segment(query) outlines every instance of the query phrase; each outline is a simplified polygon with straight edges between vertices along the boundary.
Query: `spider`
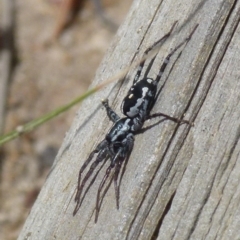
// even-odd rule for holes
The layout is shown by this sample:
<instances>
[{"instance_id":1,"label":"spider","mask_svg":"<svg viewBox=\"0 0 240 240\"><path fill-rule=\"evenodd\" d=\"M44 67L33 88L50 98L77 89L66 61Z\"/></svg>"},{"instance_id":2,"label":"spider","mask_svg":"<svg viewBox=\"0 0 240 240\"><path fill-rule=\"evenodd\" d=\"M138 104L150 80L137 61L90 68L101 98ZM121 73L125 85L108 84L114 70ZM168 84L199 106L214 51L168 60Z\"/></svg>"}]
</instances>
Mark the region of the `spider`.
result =
<instances>
[{"instance_id":1,"label":"spider","mask_svg":"<svg viewBox=\"0 0 240 240\"><path fill-rule=\"evenodd\" d=\"M180 119L161 113L150 115L150 113L158 97L157 86L172 55L182 46L189 41L198 25L197 24L188 37L186 38L169 53L162 64L155 80L147 76L152 66L157 54L152 58L141 80L140 77L146 58L144 58L139 65L131 87L122 103L121 109L125 117L120 118L114 110L109 105L107 99L103 100L102 103L106 110L108 117L113 123L113 125L104 138L91 153L80 169L78 177L77 191L75 197L76 206L73 212L73 216L77 213L87 192L95 180L100 169L94 175L83 196L82 195L83 189L87 181L92 175L101 161L104 164L110 158L110 163L100 184L97 192L96 203L95 223L97 222L101 204L104 197L113 179L116 198L116 205L119 210L119 189L120 183L124 170L122 171L120 180L118 184L118 178L123 162L126 164L134 145L134 137L142 128L145 121L154 117L158 117L160 116L178 123L194 124L189 121ZM159 40L157 41L144 52L145 57L148 53L162 41L166 39L171 33L176 23L175 22L169 32ZM112 170L114 170L110 182L105 189L101 197L101 193ZM82 180L82 175L86 168L94 158L96 154L95 160L91 164Z\"/></svg>"}]
</instances>

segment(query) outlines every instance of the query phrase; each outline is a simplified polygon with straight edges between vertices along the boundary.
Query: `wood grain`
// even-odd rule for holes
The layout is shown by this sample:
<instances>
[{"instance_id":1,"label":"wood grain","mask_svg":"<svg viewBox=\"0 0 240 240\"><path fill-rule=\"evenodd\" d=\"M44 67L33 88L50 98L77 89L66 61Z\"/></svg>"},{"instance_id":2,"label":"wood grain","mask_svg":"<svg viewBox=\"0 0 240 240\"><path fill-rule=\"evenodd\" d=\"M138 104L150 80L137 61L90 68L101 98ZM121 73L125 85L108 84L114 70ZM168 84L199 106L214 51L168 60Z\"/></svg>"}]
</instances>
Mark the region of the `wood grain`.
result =
<instances>
[{"instance_id":1,"label":"wood grain","mask_svg":"<svg viewBox=\"0 0 240 240\"><path fill-rule=\"evenodd\" d=\"M178 27L161 49L150 73L151 77L155 77L163 58L187 35L198 22L199 26L191 40L183 49L182 53L173 57L161 82L162 90L153 112L163 112L170 115L181 117L185 113L185 119L195 120L195 128L166 121L157 124L157 119L146 122L145 128L155 124L143 133L136 136L134 149L127 165L120 189L120 209L117 211L113 186L109 190L104 199L97 224L94 223L96 192L105 170L101 171L96 181L88 193L77 215L73 217L74 202L71 198L76 186L78 170L93 148L104 136L111 125L103 109L100 108L100 100L108 96L110 103L119 114L122 100L131 85L135 69L130 71L126 80L122 83L111 84L107 88L86 100L82 105L71 127L64 140L53 167L39 196L31 211L18 239L175 239L239 239L240 233L240 203L240 144L239 140L240 132L240 70L239 66L240 48L240 29L239 25L240 11L240 1L228 0L195 1L191 0L173 1L134 1L125 23L120 28L96 75L93 85L101 82L127 66L141 57L144 50L168 31L177 19Z\"/></svg>"}]
</instances>

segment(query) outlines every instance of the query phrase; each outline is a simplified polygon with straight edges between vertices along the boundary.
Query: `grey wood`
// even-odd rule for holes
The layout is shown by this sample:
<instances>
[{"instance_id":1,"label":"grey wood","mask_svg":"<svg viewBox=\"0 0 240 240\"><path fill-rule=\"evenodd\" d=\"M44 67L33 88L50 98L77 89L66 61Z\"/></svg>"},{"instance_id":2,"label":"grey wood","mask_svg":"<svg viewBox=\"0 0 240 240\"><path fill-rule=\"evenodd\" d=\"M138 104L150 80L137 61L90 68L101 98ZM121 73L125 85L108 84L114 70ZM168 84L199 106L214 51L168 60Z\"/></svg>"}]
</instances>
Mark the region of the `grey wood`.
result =
<instances>
[{"instance_id":1,"label":"grey wood","mask_svg":"<svg viewBox=\"0 0 240 240\"><path fill-rule=\"evenodd\" d=\"M198 22L199 25L190 42L184 47L181 55L173 57L161 82L163 89L152 112L162 112L175 116L181 116L186 113L184 118L194 120L196 126L178 125L170 121L164 121L136 136L135 145L122 180L120 196L120 209L117 211L113 186L109 190L104 199L97 224L94 223L96 193L104 171L100 172L96 181L88 193L77 215L73 217L74 202L71 198L76 186L79 169L91 151L104 136L111 125L100 105L100 100L108 96L110 103L119 114L121 102L132 82L132 78L136 69L130 71L129 75L130 81L112 84L88 99L83 103L71 127L64 140L53 167L33 207L18 239L188 239L240 239L240 209L239 205L240 195L240 144L239 140L240 132L240 70L239 66L240 48L240 30L239 26L240 10L240 1L226 0L197 1L189 0L176 1L172 0L164 1L151 0L153 1L134 1L125 23L120 28L96 75L93 85L101 82L127 66L133 58L139 60L144 50L168 31L174 22L178 19L178 28L161 48L150 75L155 76L163 59L191 30ZM149 126L160 121L156 119L146 122L145 127Z\"/></svg>"}]
</instances>

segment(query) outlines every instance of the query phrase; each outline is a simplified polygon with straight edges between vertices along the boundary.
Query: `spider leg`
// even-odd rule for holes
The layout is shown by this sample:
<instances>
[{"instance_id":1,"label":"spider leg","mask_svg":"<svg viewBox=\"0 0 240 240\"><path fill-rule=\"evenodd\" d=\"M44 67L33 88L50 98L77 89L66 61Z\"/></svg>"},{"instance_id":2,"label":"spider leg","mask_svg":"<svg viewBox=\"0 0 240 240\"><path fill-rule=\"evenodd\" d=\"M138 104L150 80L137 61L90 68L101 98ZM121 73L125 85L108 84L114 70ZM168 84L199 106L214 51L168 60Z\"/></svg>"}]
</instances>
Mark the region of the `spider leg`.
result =
<instances>
[{"instance_id":1,"label":"spider leg","mask_svg":"<svg viewBox=\"0 0 240 240\"><path fill-rule=\"evenodd\" d=\"M197 24L189 35L188 37L187 37L171 51L164 60L164 61L159 71L155 80L158 84L169 62L171 57L176 51L190 40L193 34L198 26L198 24ZM153 116L148 116L147 119L154 118L152 117L162 116L170 120L174 121L178 123L185 123L189 124L193 126L194 124L193 122L176 118L162 113L159 113L155 114L151 115ZM153 107L156 102L160 92L160 90L159 90L154 99L151 105ZM152 108L151 106L150 109Z\"/></svg>"},{"instance_id":2,"label":"spider leg","mask_svg":"<svg viewBox=\"0 0 240 240\"><path fill-rule=\"evenodd\" d=\"M180 124L188 124L192 126L194 126L194 122L191 122L191 121L178 118L170 116L166 114L162 113L154 113L156 114L149 115L147 118L147 119L151 119L157 117L163 117L170 120Z\"/></svg>"},{"instance_id":3,"label":"spider leg","mask_svg":"<svg viewBox=\"0 0 240 240\"><path fill-rule=\"evenodd\" d=\"M107 147L107 143L104 139L102 142L97 145L96 149L91 152L88 158L84 163L79 172L77 188L78 189L76 194L75 201L77 201L78 197L76 196L78 196L81 185L81 175L92 159L95 153L98 153L100 150L105 149L106 145Z\"/></svg>"},{"instance_id":4,"label":"spider leg","mask_svg":"<svg viewBox=\"0 0 240 240\"><path fill-rule=\"evenodd\" d=\"M96 205L96 209L95 222L96 223L97 221L100 208L100 195L101 191L105 184L105 183L109 176L112 168L111 164L107 169L103 179L102 180L97 193Z\"/></svg>"},{"instance_id":5,"label":"spider leg","mask_svg":"<svg viewBox=\"0 0 240 240\"><path fill-rule=\"evenodd\" d=\"M119 208L119 185L117 183L118 177L121 167L123 161L118 161L116 164L116 166L114 174L114 185L116 200L116 204L118 210Z\"/></svg>"},{"instance_id":6,"label":"spider leg","mask_svg":"<svg viewBox=\"0 0 240 240\"><path fill-rule=\"evenodd\" d=\"M116 167L115 166L115 164L121 153L122 149L119 149L119 150L115 156L114 157L112 161L111 159L111 163L110 165L106 170L106 172L99 186L97 194L96 204L96 208L95 223L97 222L99 212L100 208L100 197L101 191L103 188L111 172L112 168Z\"/></svg>"},{"instance_id":7,"label":"spider leg","mask_svg":"<svg viewBox=\"0 0 240 240\"><path fill-rule=\"evenodd\" d=\"M98 207L100 211L100 209L104 198L112 183L113 179L114 176L112 175L109 181L108 182L108 183L104 189L103 193L101 195L101 200L100 198L99 203L98 206L100 207Z\"/></svg>"},{"instance_id":8,"label":"spider leg","mask_svg":"<svg viewBox=\"0 0 240 240\"><path fill-rule=\"evenodd\" d=\"M179 48L190 40L193 34L198 26L198 24L197 24L192 31L188 37L187 37L178 45L170 52L164 60L164 61L161 67L156 79L154 79L158 82L157 83L160 81L161 77L164 72L165 69L169 62L171 57Z\"/></svg>"},{"instance_id":9,"label":"spider leg","mask_svg":"<svg viewBox=\"0 0 240 240\"><path fill-rule=\"evenodd\" d=\"M120 118L112 109L109 105L108 103L108 99L104 99L103 101L102 99L102 103L105 108L107 112L107 114L110 120L115 123L115 122L119 120Z\"/></svg>"},{"instance_id":10,"label":"spider leg","mask_svg":"<svg viewBox=\"0 0 240 240\"><path fill-rule=\"evenodd\" d=\"M124 142L124 146L122 152L122 156L121 154L120 159L117 160L114 175L114 186L115 190L116 202L117 209L119 209L119 203L120 189L120 185L122 177L125 171L126 165L133 148L134 143L134 139L132 134L128 134L125 141ZM120 177L119 184L117 183L119 174L123 161L125 161L124 168Z\"/></svg>"},{"instance_id":11,"label":"spider leg","mask_svg":"<svg viewBox=\"0 0 240 240\"><path fill-rule=\"evenodd\" d=\"M105 164L106 161L104 161L102 165L100 167L96 172L94 176L92 178L90 182L86 188L84 192L85 193L80 194L82 195L78 202L79 207L79 209L83 201L86 196L86 195L90 188L92 186L96 179L99 173ZM107 160L106 158L105 160Z\"/></svg>"},{"instance_id":12,"label":"spider leg","mask_svg":"<svg viewBox=\"0 0 240 240\"><path fill-rule=\"evenodd\" d=\"M81 194L86 182L93 172L94 170L101 161L106 157L107 153L106 149L107 143L104 139L96 148L94 151L92 151L88 158L84 163L79 172L78 180L77 191L74 199L76 203L76 206L73 212L73 215L75 215L80 207L81 203ZM91 165L83 180L81 182L81 175L82 173L85 169L92 159L95 153L98 153L98 155L96 159Z\"/></svg>"},{"instance_id":13,"label":"spider leg","mask_svg":"<svg viewBox=\"0 0 240 240\"><path fill-rule=\"evenodd\" d=\"M94 154L98 152L98 149L94 149L96 150L92 151L88 158L84 163L79 172L78 179L77 188L77 192L75 197L75 201L77 201L80 189L81 183L81 176L83 172L92 159L94 155Z\"/></svg>"},{"instance_id":14,"label":"spider leg","mask_svg":"<svg viewBox=\"0 0 240 240\"><path fill-rule=\"evenodd\" d=\"M172 26L169 32L162 37L162 38L155 42L155 43L145 50L143 57L143 59L139 65L135 76L133 82L133 84L137 82L140 76L144 65L148 54L151 51L158 45L163 41L164 41L169 37L177 22L177 20ZM145 78L148 74L151 68L156 56L156 53L155 55L150 62L144 75Z\"/></svg>"},{"instance_id":15,"label":"spider leg","mask_svg":"<svg viewBox=\"0 0 240 240\"><path fill-rule=\"evenodd\" d=\"M78 186L77 192L75 198L76 206L73 212L73 215L75 215L79 209L81 205L81 197L82 191L85 185L85 184L99 163L99 162L103 160L102 156L101 158L96 159L92 164L90 167L90 168L86 174L81 184L81 185Z\"/></svg>"}]
</instances>

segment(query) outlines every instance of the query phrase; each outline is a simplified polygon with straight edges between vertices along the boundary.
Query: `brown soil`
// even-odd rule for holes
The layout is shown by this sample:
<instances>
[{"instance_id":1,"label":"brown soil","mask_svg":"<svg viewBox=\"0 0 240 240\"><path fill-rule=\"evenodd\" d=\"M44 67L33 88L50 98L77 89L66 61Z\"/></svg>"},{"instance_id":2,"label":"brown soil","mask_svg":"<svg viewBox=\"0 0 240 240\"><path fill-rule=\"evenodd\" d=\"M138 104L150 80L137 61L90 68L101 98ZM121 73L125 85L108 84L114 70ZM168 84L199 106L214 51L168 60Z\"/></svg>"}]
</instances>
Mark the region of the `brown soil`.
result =
<instances>
[{"instance_id":1,"label":"brown soil","mask_svg":"<svg viewBox=\"0 0 240 240\"><path fill-rule=\"evenodd\" d=\"M93 1L86 1L73 24L63 32L57 40L53 40L53 36L56 29L60 0L16 0L16 23L15 42L17 53L17 64L14 70L13 79L9 88L5 133L54 109L69 102L85 91L92 80L96 70L115 32L101 20L93 5ZM1 170L0 195L0 239L10 240L16 239L29 212L39 192L55 156L79 106L25 135L4 145ZM105 12L114 23L121 24L131 4L129 0L102 1Z\"/></svg>"}]
</instances>

